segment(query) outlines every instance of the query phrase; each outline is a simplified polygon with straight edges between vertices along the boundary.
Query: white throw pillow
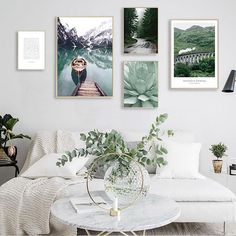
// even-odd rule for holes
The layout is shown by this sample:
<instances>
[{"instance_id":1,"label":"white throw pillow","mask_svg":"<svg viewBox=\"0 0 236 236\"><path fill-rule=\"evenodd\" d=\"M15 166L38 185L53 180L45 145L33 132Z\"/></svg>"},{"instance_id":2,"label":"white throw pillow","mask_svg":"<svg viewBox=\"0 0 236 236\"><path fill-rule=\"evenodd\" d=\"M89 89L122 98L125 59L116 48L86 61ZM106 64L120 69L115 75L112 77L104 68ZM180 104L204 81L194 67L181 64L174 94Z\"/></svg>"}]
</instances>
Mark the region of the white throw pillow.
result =
<instances>
[{"instance_id":1,"label":"white throw pillow","mask_svg":"<svg viewBox=\"0 0 236 236\"><path fill-rule=\"evenodd\" d=\"M33 178L48 177L56 177L71 178L75 177L78 172L83 169L83 168L88 160L88 158L86 157L72 158L74 159L70 162L65 163L65 165L60 167L56 166L56 163L61 156L62 154L55 153L51 153L44 156L39 160L35 163L22 174L20 175L23 177Z\"/></svg>"},{"instance_id":2,"label":"white throw pillow","mask_svg":"<svg viewBox=\"0 0 236 236\"><path fill-rule=\"evenodd\" d=\"M167 149L168 153L165 157L165 159L168 163L167 165L160 168L158 166L156 173L158 178L201 178L201 176L199 172L199 156L201 148L201 144L199 143L185 143L170 141L164 141L166 142L162 145Z\"/></svg>"}]
</instances>

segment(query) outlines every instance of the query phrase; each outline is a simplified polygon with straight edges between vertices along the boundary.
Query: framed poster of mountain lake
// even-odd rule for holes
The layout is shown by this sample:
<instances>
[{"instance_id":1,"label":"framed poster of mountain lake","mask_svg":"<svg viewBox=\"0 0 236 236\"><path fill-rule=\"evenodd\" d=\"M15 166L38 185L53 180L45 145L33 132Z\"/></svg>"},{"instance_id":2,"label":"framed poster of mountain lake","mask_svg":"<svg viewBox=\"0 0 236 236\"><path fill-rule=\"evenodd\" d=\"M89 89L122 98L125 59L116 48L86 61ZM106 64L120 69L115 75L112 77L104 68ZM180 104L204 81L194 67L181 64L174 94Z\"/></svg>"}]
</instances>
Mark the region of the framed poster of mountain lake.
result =
<instances>
[{"instance_id":1,"label":"framed poster of mountain lake","mask_svg":"<svg viewBox=\"0 0 236 236\"><path fill-rule=\"evenodd\" d=\"M57 17L57 67L56 90L56 96L59 98L98 98L113 97L113 17Z\"/></svg>"},{"instance_id":2,"label":"framed poster of mountain lake","mask_svg":"<svg viewBox=\"0 0 236 236\"><path fill-rule=\"evenodd\" d=\"M194 89L218 89L218 20L172 20L171 23L171 88Z\"/></svg>"},{"instance_id":3,"label":"framed poster of mountain lake","mask_svg":"<svg viewBox=\"0 0 236 236\"><path fill-rule=\"evenodd\" d=\"M142 54L146 55L158 53L158 8L143 8L137 7L139 8L124 8L124 54Z\"/></svg>"},{"instance_id":4,"label":"framed poster of mountain lake","mask_svg":"<svg viewBox=\"0 0 236 236\"><path fill-rule=\"evenodd\" d=\"M154 108L158 107L158 61L125 61L124 64L124 107L131 108Z\"/></svg>"}]
</instances>

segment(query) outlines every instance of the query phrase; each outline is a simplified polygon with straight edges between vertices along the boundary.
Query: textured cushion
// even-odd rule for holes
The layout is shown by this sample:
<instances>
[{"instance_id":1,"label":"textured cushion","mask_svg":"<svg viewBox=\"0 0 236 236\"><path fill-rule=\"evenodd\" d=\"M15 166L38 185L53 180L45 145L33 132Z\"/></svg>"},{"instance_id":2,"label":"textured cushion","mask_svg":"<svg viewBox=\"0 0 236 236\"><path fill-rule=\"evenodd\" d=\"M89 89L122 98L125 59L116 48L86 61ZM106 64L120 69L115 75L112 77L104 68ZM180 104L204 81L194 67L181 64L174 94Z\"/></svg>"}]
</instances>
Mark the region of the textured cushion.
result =
<instances>
[{"instance_id":1,"label":"textured cushion","mask_svg":"<svg viewBox=\"0 0 236 236\"><path fill-rule=\"evenodd\" d=\"M33 178L48 177L56 177L71 178L75 177L78 172L83 169L88 159L83 157L78 158L74 158L71 162L67 162L65 165L60 167L56 166L56 161L57 163L58 158L60 158L62 154L52 153L46 155L39 160L35 163L22 174L20 175L23 177Z\"/></svg>"},{"instance_id":2,"label":"textured cushion","mask_svg":"<svg viewBox=\"0 0 236 236\"><path fill-rule=\"evenodd\" d=\"M165 156L165 160L169 163L165 166L161 167L162 168L157 167L157 172L156 172L159 178L199 178L199 156L201 148L201 144L199 143L186 143L176 142L168 140L163 143L163 145L168 151L167 155Z\"/></svg>"},{"instance_id":3,"label":"textured cushion","mask_svg":"<svg viewBox=\"0 0 236 236\"><path fill-rule=\"evenodd\" d=\"M218 202L223 201L236 201L236 197L234 193L222 185L208 178L204 177L200 179L160 179L155 176L152 176L151 181L151 185L150 192L153 193L164 196L168 196L176 201L190 201L194 202L197 201L214 201Z\"/></svg>"}]
</instances>

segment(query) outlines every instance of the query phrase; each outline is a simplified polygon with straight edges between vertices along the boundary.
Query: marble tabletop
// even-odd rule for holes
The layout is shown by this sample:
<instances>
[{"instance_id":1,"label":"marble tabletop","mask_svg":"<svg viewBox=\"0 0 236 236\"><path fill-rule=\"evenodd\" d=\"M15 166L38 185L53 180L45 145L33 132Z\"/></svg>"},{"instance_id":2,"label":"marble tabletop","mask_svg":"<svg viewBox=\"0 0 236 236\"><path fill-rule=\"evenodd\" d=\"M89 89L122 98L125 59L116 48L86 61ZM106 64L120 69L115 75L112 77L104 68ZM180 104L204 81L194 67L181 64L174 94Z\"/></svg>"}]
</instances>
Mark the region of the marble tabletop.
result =
<instances>
[{"instance_id":1,"label":"marble tabletop","mask_svg":"<svg viewBox=\"0 0 236 236\"><path fill-rule=\"evenodd\" d=\"M96 206L88 206L88 212L84 211L76 213L75 209L73 208L69 198L66 198L58 200L52 205L51 212L53 215L64 223L78 228L86 229L86 230L119 232L124 231L135 231L152 229L166 225L174 221L179 217L181 212L180 207L175 201L165 197L160 196L153 194L148 194L146 197L138 201L132 206L121 211L120 221L115 217L110 216L108 211L101 209Z\"/></svg>"}]
</instances>

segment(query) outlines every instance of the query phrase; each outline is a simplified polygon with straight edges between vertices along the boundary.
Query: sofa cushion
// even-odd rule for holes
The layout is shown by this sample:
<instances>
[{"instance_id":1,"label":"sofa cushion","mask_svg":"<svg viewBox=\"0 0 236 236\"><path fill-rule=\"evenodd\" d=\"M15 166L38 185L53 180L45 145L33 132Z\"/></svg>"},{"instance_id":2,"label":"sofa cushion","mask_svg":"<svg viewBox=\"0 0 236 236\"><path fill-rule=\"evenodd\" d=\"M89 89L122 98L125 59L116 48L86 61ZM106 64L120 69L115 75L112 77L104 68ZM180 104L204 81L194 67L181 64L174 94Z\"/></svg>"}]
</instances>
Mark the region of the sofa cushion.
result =
<instances>
[{"instance_id":1,"label":"sofa cushion","mask_svg":"<svg viewBox=\"0 0 236 236\"><path fill-rule=\"evenodd\" d=\"M199 143L182 142L178 142L167 140L163 142L163 146L168 150L168 152L165 157L166 162L167 160L167 166L157 167L156 174L157 174L159 178L188 178L192 179L197 178L202 178L200 177L199 176L199 156L201 148L201 144Z\"/></svg>"},{"instance_id":2,"label":"sofa cushion","mask_svg":"<svg viewBox=\"0 0 236 236\"><path fill-rule=\"evenodd\" d=\"M236 201L236 197L234 193L222 185L210 179L205 177L201 179L159 179L155 176L151 176L151 183L150 192L158 195L167 196L177 201L196 202L202 201L206 202L211 201L219 202L226 201Z\"/></svg>"}]
</instances>

